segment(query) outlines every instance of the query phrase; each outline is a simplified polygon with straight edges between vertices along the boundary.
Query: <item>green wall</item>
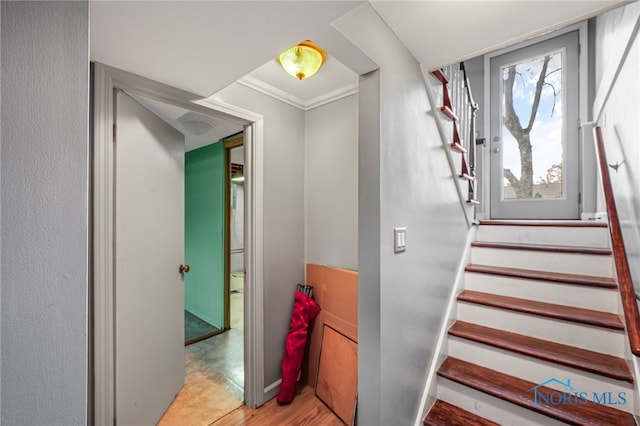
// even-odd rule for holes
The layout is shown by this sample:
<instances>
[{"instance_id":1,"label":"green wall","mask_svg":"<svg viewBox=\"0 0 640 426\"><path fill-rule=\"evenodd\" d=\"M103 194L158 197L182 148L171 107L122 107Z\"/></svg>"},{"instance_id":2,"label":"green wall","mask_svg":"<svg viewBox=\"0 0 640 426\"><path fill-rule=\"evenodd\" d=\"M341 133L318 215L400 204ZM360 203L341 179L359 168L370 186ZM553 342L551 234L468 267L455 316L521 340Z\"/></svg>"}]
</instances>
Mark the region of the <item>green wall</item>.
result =
<instances>
[{"instance_id":1,"label":"green wall","mask_svg":"<svg viewBox=\"0 0 640 426\"><path fill-rule=\"evenodd\" d=\"M224 326L224 187L225 168L224 145L221 141L186 153L185 158L185 259L192 269L185 276L185 309L220 328Z\"/></svg>"}]
</instances>

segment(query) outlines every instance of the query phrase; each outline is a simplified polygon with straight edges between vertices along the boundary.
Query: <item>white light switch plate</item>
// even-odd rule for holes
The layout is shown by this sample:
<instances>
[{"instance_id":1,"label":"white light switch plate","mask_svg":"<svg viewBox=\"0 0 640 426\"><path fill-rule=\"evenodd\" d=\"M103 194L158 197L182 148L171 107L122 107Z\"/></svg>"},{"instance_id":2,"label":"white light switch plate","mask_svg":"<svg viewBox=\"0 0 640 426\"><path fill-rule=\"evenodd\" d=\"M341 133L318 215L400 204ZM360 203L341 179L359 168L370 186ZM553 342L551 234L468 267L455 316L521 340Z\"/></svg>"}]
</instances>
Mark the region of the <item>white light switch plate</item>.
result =
<instances>
[{"instance_id":1,"label":"white light switch plate","mask_svg":"<svg viewBox=\"0 0 640 426\"><path fill-rule=\"evenodd\" d=\"M397 253L406 251L406 227L400 227L398 228L394 228L394 253Z\"/></svg>"}]
</instances>

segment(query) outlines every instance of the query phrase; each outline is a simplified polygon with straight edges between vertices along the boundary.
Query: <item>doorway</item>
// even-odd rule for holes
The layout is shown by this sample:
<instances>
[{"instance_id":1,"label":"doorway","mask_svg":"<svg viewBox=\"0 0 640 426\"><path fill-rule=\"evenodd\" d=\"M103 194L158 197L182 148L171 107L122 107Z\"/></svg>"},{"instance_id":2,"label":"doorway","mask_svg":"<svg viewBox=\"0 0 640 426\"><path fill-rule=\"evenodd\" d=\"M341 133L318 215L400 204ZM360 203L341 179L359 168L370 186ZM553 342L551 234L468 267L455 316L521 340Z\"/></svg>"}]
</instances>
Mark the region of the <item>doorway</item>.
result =
<instances>
[{"instance_id":1,"label":"doorway","mask_svg":"<svg viewBox=\"0 0 640 426\"><path fill-rule=\"evenodd\" d=\"M580 106L579 91L579 31L572 32L493 57L490 61L490 197L491 217L495 219L578 219L580 215L580 189L579 112Z\"/></svg>"},{"instance_id":2,"label":"doorway","mask_svg":"<svg viewBox=\"0 0 640 426\"><path fill-rule=\"evenodd\" d=\"M224 143L218 138L206 117L187 111L188 123L197 123L198 137L207 142L203 147L193 143L194 148L185 152L185 259L191 270L185 277L185 345L189 345L211 337L228 329L225 319L225 312L228 306L225 293L226 258L228 254L226 247L226 189L227 181ZM188 140L193 135L186 135Z\"/></svg>"},{"instance_id":3,"label":"doorway","mask_svg":"<svg viewBox=\"0 0 640 426\"><path fill-rule=\"evenodd\" d=\"M99 64L92 64L93 78L93 198L93 281L94 307L93 358L95 424L113 424L118 417L116 402L117 370L129 376L135 381L141 365L133 367L124 372L120 363L121 357L138 351L132 351L133 346L116 345L116 318L121 310L114 297L117 277L113 273L122 259L113 244L116 230L115 182L118 178L115 167L116 137L116 92L123 91L133 95L142 96L212 117L233 122L245 128L245 190L246 194L245 245L245 295L247 308L245 312L244 355L246 375L244 373L245 404L252 408L264 403L264 388L262 330L262 232L262 185L260 176L263 155L262 140L262 117L245 110L215 101L203 100L198 96L119 70ZM170 339L183 348L184 341L183 328L178 332L178 338L167 335L166 330L151 327L144 330L135 330L139 322L132 320L125 323L132 333L153 340ZM147 375L154 380L139 380L152 389L156 380L162 380L165 372L160 370ZM143 159L137 173L144 173L144 163L151 159ZM146 295L150 304L156 296L154 291ZM154 353L155 363L163 357L163 353ZM139 304L139 314L144 316L144 304ZM137 303L126 299L120 303ZM155 211L152 217L163 212ZM149 407L136 407L143 410Z\"/></svg>"},{"instance_id":4,"label":"doorway","mask_svg":"<svg viewBox=\"0 0 640 426\"><path fill-rule=\"evenodd\" d=\"M245 272L244 237L244 157L243 133L239 133L223 140L225 152L225 159L227 175L226 184L226 198L225 207L226 211L225 226L225 250L226 254L225 261L226 280L225 291L226 308L225 315L225 328L240 331L244 330L244 294Z\"/></svg>"}]
</instances>

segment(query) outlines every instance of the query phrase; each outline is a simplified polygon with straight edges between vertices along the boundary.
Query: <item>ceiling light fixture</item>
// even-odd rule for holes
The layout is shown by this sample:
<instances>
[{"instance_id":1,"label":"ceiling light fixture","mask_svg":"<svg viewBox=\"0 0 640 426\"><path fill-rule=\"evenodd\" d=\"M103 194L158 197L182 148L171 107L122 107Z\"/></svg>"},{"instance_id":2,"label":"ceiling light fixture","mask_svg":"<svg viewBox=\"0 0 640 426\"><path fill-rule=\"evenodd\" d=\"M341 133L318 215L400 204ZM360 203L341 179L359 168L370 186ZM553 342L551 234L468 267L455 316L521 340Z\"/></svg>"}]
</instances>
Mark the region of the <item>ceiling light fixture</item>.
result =
<instances>
[{"instance_id":1,"label":"ceiling light fixture","mask_svg":"<svg viewBox=\"0 0 640 426\"><path fill-rule=\"evenodd\" d=\"M189 111L177 119L188 132L192 134L197 136L201 136L210 132L214 128L215 122L213 118L204 116L191 111Z\"/></svg>"},{"instance_id":2,"label":"ceiling light fixture","mask_svg":"<svg viewBox=\"0 0 640 426\"><path fill-rule=\"evenodd\" d=\"M326 59L327 53L310 40L306 40L290 48L278 55L277 59L287 73L300 80L313 76L320 68Z\"/></svg>"}]
</instances>

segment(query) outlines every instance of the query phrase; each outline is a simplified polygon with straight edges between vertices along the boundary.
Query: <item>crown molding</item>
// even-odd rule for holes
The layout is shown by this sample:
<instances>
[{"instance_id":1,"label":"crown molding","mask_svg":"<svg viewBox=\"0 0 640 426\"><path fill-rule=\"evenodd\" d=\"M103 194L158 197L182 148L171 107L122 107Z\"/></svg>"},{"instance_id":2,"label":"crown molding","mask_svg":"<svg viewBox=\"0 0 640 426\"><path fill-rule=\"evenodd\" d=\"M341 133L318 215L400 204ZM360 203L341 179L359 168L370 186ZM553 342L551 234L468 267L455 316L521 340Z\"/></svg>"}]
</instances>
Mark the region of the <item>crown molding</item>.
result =
<instances>
[{"instance_id":1,"label":"crown molding","mask_svg":"<svg viewBox=\"0 0 640 426\"><path fill-rule=\"evenodd\" d=\"M345 86L326 93L307 101L300 98L249 75L237 80L237 83L300 109L307 111L354 94L358 93L358 83Z\"/></svg>"}]
</instances>

